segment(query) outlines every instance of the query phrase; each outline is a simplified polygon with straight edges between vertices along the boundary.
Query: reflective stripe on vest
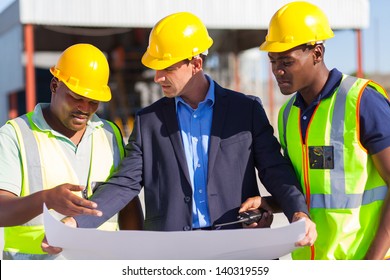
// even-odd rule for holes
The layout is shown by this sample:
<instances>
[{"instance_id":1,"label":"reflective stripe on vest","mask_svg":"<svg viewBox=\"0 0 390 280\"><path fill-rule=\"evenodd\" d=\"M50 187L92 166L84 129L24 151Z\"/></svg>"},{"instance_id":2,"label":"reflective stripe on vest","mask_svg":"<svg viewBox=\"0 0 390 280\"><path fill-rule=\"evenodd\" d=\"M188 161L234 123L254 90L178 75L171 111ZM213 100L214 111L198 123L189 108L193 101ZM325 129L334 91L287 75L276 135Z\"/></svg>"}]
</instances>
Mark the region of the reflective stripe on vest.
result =
<instances>
[{"instance_id":1,"label":"reflective stripe on vest","mask_svg":"<svg viewBox=\"0 0 390 280\"><path fill-rule=\"evenodd\" d=\"M302 185L312 218L317 225L318 237L315 246L315 259L358 259L364 257L378 225L381 207L387 192L387 186L376 170L370 157L359 141L359 107L361 94L368 84L373 87L386 97L386 93L380 86L370 81L344 75L342 82L336 93L320 102L314 112L307 129L307 134L303 144L300 130L300 109L294 106L295 96L286 102L280 111L278 125L281 144L285 153L291 160ZM323 159L332 161L335 168L311 168L309 147L316 147L331 148L334 154L327 159L323 154ZM297 249L293 254L294 258L310 259L310 248Z\"/></svg>"},{"instance_id":2,"label":"reflective stripe on vest","mask_svg":"<svg viewBox=\"0 0 390 280\"><path fill-rule=\"evenodd\" d=\"M32 112L8 122L14 127L18 140L21 156L23 177L22 175L22 186L20 196L24 196L65 183L80 184L76 173L68 158L58 143L58 139L48 136L52 132L42 131L31 121ZM98 128L94 130L91 136L92 138L91 153L87 187L88 189L88 195L92 195L91 182L105 181L118 165L124 155L124 151L122 143L122 137L117 127L113 124L107 121L103 121L103 128ZM17 258L17 253L27 254L45 254L40 247L43 236L42 214L23 225L19 226L4 228L5 243L4 248L5 254L9 251L11 258ZM116 229L116 220L110 220L110 222L103 225L102 229ZM63 216L57 214L57 218L62 218Z\"/></svg>"}]
</instances>

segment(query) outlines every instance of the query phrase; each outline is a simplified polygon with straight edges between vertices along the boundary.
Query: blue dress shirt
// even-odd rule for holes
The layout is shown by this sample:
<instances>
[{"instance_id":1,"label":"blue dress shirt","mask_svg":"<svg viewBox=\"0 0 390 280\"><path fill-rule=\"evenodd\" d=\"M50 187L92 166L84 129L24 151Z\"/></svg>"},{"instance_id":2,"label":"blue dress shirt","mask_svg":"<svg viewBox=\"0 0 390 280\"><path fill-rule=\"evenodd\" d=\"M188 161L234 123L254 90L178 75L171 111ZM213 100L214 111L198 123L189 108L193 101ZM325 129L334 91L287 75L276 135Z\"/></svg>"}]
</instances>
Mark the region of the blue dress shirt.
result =
<instances>
[{"instance_id":1,"label":"blue dress shirt","mask_svg":"<svg viewBox=\"0 0 390 280\"><path fill-rule=\"evenodd\" d=\"M211 225L208 207L207 191L208 163L208 150L213 111L214 97L214 81L206 76L210 84L205 100L199 103L198 108L194 109L190 106L180 97L175 97L177 117L182 138L183 145L185 152L193 192L192 211L193 215L192 224L193 228L207 227Z\"/></svg>"}]
</instances>

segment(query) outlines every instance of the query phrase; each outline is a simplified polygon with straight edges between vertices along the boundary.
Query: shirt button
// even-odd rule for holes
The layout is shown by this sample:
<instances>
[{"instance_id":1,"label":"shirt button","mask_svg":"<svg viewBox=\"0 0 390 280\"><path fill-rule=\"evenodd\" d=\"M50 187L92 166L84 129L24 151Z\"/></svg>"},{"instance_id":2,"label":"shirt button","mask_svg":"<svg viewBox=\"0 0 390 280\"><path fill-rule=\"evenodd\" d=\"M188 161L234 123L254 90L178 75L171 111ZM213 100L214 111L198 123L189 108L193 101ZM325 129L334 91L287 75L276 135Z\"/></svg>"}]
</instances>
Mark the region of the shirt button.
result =
<instances>
[{"instance_id":1,"label":"shirt button","mask_svg":"<svg viewBox=\"0 0 390 280\"><path fill-rule=\"evenodd\" d=\"M184 200L187 204L188 203L191 201L191 197L187 196L184 198Z\"/></svg>"},{"instance_id":2,"label":"shirt button","mask_svg":"<svg viewBox=\"0 0 390 280\"><path fill-rule=\"evenodd\" d=\"M193 115L194 118L198 118L197 117L196 113L195 115Z\"/></svg>"},{"instance_id":3,"label":"shirt button","mask_svg":"<svg viewBox=\"0 0 390 280\"><path fill-rule=\"evenodd\" d=\"M199 193L202 193L203 192L202 189L199 189Z\"/></svg>"},{"instance_id":4,"label":"shirt button","mask_svg":"<svg viewBox=\"0 0 390 280\"><path fill-rule=\"evenodd\" d=\"M188 226L184 226L183 229L185 231L190 231L191 229L191 227L187 225Z\"/></svg>"},{"instance_id":5,"label":"shirt button","mask_svg":"<svg viewBox=\"0 0 390 280\"><path fill-rule=\"evenodd\" d=\"M305 120L308 118L305 116L302 117L304 121Z\"/></svg>"}]
</instances>

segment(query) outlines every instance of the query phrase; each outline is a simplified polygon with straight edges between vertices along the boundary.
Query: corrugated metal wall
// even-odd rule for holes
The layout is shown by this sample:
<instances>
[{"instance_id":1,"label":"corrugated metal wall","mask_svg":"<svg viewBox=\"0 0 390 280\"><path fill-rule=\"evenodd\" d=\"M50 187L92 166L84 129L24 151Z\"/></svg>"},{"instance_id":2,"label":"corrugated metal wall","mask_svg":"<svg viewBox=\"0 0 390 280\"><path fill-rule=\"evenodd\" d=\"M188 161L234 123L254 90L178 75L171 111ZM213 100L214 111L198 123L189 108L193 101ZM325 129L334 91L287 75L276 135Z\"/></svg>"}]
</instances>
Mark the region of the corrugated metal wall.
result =
<instances>
[{"instance_id":1,"label":"corrugated metal wall","mask_svg":"<svg viewBox=\"0 0 390 280\"><path fill-rule=\"evenodd\" d=\"M284 4L292 1L286 0L141 0L116 0L112 1L102 0L33 0L20 0L21 22L46 25L89 26L112 27L152 27L156 21L168 14L179 11L189 11L198 15L209 28L238 29L266 29L273 13ZM315 0L309 1L321 7L328 14L332 27L336 29L355 28L364 28L368 26L369 18L369 0Z\"/></svg>"}]
</instances>

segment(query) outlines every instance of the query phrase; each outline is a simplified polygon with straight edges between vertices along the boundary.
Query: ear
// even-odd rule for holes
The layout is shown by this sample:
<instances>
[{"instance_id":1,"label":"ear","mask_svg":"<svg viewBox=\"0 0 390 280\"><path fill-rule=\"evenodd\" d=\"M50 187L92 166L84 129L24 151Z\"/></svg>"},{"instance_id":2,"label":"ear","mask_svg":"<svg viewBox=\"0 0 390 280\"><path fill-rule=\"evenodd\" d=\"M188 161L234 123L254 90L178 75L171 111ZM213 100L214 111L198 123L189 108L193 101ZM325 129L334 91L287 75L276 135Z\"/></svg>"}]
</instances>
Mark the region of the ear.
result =
<instances>
[{"instance_id":1,"label":"ear","mask_svg":"<svg viewBox=\"0 0 390 280\"><path fill-rule=\"evenodd\" d=\"M202 70L203 68L203 58L202 60L201 56L197 56L192 59L192 62L194 66L194 72L196 73Z\"/></svg>"},{"instance_id":2,"label":"ear","mask_svg":"<svg viewBox=\"0 0 390 280\"><path fill-rule=\"evenodd\" d=\"M324 48L323 44L316 44L313 50L313 60L314 64L317 64L323 61L324 53Z\"/></svg>"},{"instance_id":3,"label":"ear","mask_svg":"<svg viewBox=\"0 0 390 280\"><path fill-rule=\"evenodd\" d=\"M58 79L57 79L54 77L51 79L50 86L51 93L56 93L56 91L59 85L57 84L59 83Z\"/></svg>"}]
</instances>

